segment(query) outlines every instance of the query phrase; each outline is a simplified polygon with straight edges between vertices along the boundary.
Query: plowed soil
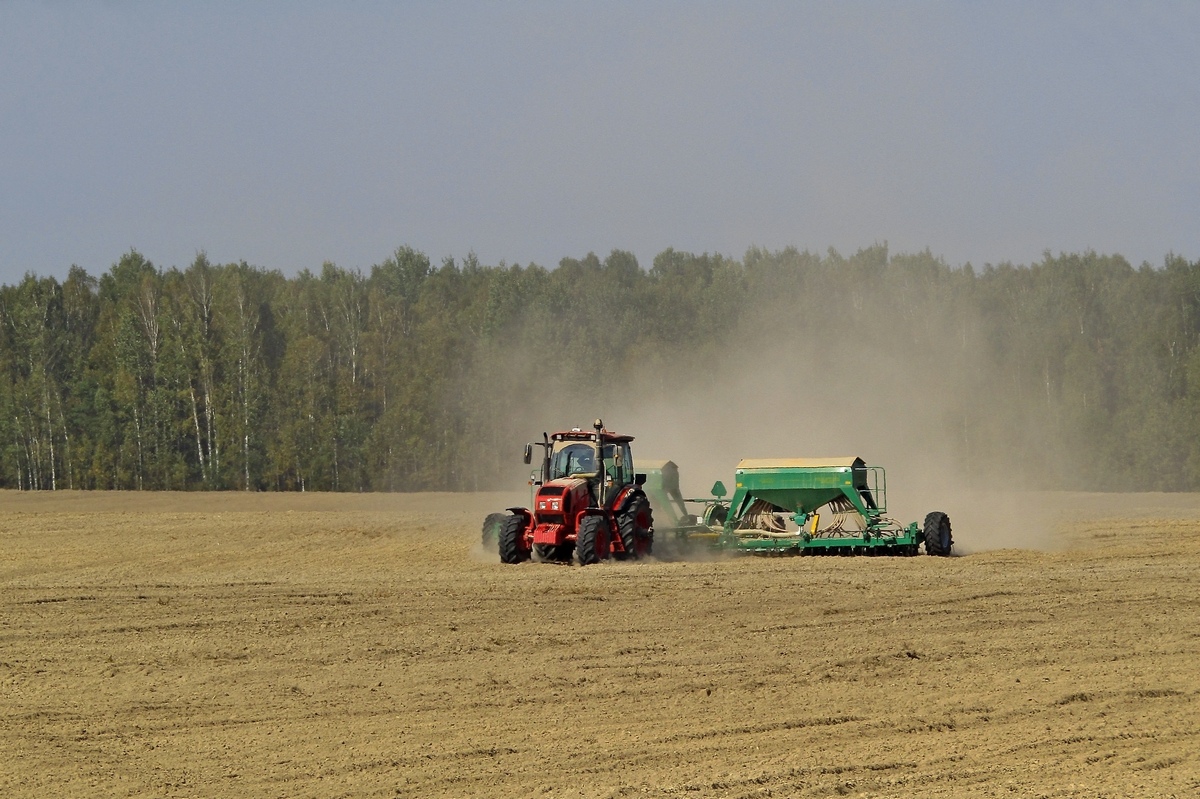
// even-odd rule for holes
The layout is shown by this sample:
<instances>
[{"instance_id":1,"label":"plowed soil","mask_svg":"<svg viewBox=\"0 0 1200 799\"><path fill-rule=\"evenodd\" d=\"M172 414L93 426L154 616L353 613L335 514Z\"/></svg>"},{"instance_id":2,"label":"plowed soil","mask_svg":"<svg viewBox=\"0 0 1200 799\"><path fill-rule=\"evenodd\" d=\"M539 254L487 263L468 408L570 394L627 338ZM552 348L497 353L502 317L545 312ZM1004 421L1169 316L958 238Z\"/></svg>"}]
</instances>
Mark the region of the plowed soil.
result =
<instances>
[{"instance_id":1,"label":"plowed soil","mask_svg":"<svg viewBox=\"0 0 1200 799\"><path fill-rule=\"evenodd\" d=\"M366 495L0 494L0 796L10 797L109 796L295 797L378 796L1195 796L1200 790L1200 496L1041 496L1053 522L1036 549L971 547L972 531L956 524L961 557L733 559L601 564L590 568L531 564L503 567L477 544L482 516L522 497L487 495Z\"/></svg>"}]
</instances>

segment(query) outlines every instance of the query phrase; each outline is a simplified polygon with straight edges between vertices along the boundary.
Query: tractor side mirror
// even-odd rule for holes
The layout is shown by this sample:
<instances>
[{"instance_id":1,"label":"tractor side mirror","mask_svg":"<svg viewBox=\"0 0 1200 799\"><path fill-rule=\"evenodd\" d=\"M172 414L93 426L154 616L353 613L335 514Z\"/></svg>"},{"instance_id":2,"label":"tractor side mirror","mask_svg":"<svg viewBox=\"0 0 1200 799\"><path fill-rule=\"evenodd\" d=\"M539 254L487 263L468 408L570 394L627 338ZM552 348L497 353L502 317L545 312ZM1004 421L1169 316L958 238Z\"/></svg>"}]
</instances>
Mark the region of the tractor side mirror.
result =
<instances>
[{"instance_id":1,"label":"tractor side mirror","mask_svg":"<svg viewBox=\"0 0 1200 799\"><path fill-rule=\"evenodd\" d=\"M726 489L722 482L718 480L714 484L711 490L711 494L718 499L723 498L727 493Z\"/></svg>"},{"instance_id":2,"label":"tractor side mirror","mask_svg":"<svg viewBox=\"0 0 1200 799\"><path fill-rule=\"evenodd\" d=\"M647 477L646 473L636 473L634 481L637 486L642 486L646 483Z\"/></svg>"},{"instance_id":3,"label":"tractor side mirror","mask_svg":"<svg viewBox=\"0 0 1200 799\"><path fill-rule=\"evenodd\" d=\"M523 462L527 465L531 463L532 457L532 444L528 443L525 446L524 451Z\"/></svg>"}]
</instances>

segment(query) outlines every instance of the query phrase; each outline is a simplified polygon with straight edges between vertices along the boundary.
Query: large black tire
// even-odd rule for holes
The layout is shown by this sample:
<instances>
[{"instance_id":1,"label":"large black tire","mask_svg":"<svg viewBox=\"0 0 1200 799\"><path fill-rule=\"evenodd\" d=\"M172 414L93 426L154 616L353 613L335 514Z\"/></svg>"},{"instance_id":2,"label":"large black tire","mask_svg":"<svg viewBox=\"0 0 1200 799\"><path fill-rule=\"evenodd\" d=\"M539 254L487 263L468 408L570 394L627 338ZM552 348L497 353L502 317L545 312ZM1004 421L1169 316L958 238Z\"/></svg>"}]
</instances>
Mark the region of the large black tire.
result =
<instances>
[{"instance_id":1,"label":"large black tire","mask_svg":"<svg viewBox=\"0 0 1200 799\"><path fill-rule=\"evenodd\" d=\"M483 523L481 535L482 544L486 547L494 545L498 542L500 530L504 522L509 516L509 514L501 513L492 513L487 516Z\"/></svg>"},{"instance_id":2,"label":"large black tire","mask_svg":"<svg viewBox=\"0 0 1200 799\"><path fill-rule=\"evenodd\" d=\"M576 550L576 558L581 566L592 565L607 557L609 552L607 519L601 515L585 516L580 522L577 533Z\"/></svg>"},{"instance_id":3,"label":"large black tire","mask_svg":"<svg viewBox=\"0 0 1200 799\"><path fill-rule=\"evenodd\" d=\"M530 551L524 548L523 536L525 528L525 520L523 516L513 514L505 517L498 534L498 546L501 563L514 564L530 560Z\"/></svg>"},{"instance_id":4,"label":"large black tire","mask_svg":"<svg viewBox=\"0 0 1200 799\"><path fill-rule=\"evenodd\" d=\"M651 553L653 544L652 533L653 516L648 500L640 495L631 500L627 507L617 518L618 533L625 551L620 559L636 559Z\"/></svg>"},{"instance_id":5,"label":"large black tire","mask_svg":"<svg viewBox=\"0 0 1200 799\"><path fill-rule=\"evenodd\" d=\"M946 512L934 511L927 515L924 522L924 537L926 554L936 556L950 556L953 543L950 520Z\"/></svg>"}]
</instances>

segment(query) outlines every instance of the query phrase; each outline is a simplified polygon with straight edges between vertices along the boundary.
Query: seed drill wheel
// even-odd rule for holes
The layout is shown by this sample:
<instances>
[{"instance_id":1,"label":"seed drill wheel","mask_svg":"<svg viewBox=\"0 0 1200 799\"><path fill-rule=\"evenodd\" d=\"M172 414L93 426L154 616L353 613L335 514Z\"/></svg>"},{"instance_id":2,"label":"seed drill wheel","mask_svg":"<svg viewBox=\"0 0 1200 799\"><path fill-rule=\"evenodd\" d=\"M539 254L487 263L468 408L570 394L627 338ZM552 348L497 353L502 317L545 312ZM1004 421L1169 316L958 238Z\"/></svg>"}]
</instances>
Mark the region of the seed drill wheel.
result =
<instances>
[{"instance_id":1,"label":"seed drill wheel","mask_svg":"<svg viewBox=\"0 0 1200 799\"><path fill-rule=\"evenodd\" d=\"M642 497L635 497L617 519L618 533L625 551L620 557L624 559L635 559L650 554L653 542L651 529L653 521L651 508L648 501Z\"/></svg>"},{"instance_id":2,"label":"seed drill wheel","mask_svg":"<svg viewBox=\"0 0 1200 799\"><path fill-rule=\"evenodd\" d=\"M935 510L927 515L924 522L924 535L926 554L938 556L950 556L953 543L950 520L947 514Z\"/></svg>"},{"instance_id":3,"label":"seed drill wheel","mask_svg":"<svg viewBox=\"0 0 1200 799\"><path fill-rule=\"evenodd\" d=\"M523 548L523 537L525 526L524 517L517 515L506 515L504 519L498 534L500 562L511 564L519 563L530 559L530 551Z\"/></svg>"},{"instance_id":4,"label":"seed drill wheel","mask_svg":"<svg viewBox=\"0 0 1200 799\"><path fill-rule=\"evenodd\" d=\"M484 547L497 544L500 530L505 520L510 515L503 513L493 513L488 515L483 523L481 536Z\"/></svg>"},{"instance_id":5,"label":"seed drill wheel","mask_svg":"<svg viewBox=\"0 0 1200 799\"><path fill-rule=\"evenodd\" d=\"M576 558L581 566L596 564L601 560L607 558L609 554L609 534L607 521L604 516L585 516L580 522L577 533L576 552Z\"/></svg>"}]
</instances>

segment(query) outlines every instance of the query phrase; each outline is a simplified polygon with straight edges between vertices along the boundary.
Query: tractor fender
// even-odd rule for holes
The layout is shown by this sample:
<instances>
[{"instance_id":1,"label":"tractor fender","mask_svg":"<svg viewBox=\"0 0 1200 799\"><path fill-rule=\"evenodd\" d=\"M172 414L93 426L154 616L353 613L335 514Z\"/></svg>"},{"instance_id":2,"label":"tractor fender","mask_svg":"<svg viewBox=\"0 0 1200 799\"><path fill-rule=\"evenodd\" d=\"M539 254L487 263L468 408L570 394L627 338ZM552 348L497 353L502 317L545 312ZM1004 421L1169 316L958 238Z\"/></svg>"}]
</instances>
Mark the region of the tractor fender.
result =
<instances>
[{"instance_id":1,"label":"tractor fender","mask_svg":"<svg viewBox=\"0 0 1200 799\"><path fill-rule=\"evenodd\" d=\"M576 528L581 520L588 516L596 516L607 517L608 515L607 511L603 508L591 507L584 507L574 514L576 524Z\"/></svg>"},{"instance_id":2,"label":"tractor fender","mask_svg":"<svg viewBox=\"0 0 1200 799\"><path fill-rule=\"evenodd\" d=\"M646 500L649 505L649 501L644 492L640 487L631 484L627 486L615 496L611 508L614 515L618 515L626 510L635 498L640 497Z\"/></svg>"},{"instance_id":3,"label":"tractor fender","mask_svg":"<svg viewBox=\"0 0 1200 799\"><path fill-rule=\"evenodd\" d=\"M521 516L524 520L525 527L528 528L532 518L532 513L527 509L523 507L511 507L505 509L514 515Z\"/></svg>"}]
</instances>

